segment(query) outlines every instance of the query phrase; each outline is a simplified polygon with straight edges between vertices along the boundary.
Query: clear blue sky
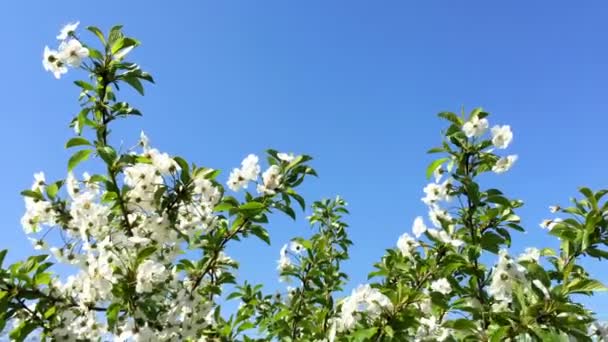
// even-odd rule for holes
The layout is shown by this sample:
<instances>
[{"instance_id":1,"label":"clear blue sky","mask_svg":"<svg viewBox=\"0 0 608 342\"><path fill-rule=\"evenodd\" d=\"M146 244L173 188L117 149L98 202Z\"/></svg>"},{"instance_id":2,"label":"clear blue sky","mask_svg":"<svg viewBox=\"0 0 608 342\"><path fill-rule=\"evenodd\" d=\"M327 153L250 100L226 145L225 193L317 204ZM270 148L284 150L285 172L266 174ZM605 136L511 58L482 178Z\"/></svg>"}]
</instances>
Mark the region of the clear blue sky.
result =
<instances>
[{"instance_id":1,"label":"clear blue sky","mask_svg":"<svg viewBox=\"0 0 608 342\"><path fill-rule=\"evenodd\" d=\"M414 217L427 214L421 199L425 167L432 158L424 152L438 143L443 123L434 115L439 111L482 106L493 114L492 123L510 124L516 135L510 151L521 156L511 173L489 178L483 185L502 188L527 204L519 212L529 233L514 235L514 253L528 246L556 246L555 239L540 230L538 223L549 215L547 205L567 202L579 185L608 188L606 138L608 119L608 5L603 1L566 2L552 1L411 1L274 1L118 1L6 2L0 12L2 82L0 86L2 159L0 208L1 248L11 248L10 261L33 252L18 223L24 208L18 192L30 186L33 173L42 169L53 179L64 176L68 154L62 145L73 134L66 125L77 110L74 72L58 82L41 65L43 46L56 44L55 36L62 25L74 20L108 29L112 24L123 23L127 32L144 42L133 58L156 77L157 85L149 87L145 98L125 94L146 116L117 125L112 138L131 144L143 128L157 147L200 164L226 170L237 165L246 154L271 148L313 155L320 179L311 179L302 189L309 200L339 194L349 200L351 212L352 261L345 268L352 276L351 286L364 282L373 262L409 228ZM242 263L239 278L266 283L272 289L278 286L275 269L279 248L292 236L308 234L306 222L278 218L271 227L273 246L253 240L232 245L228 252ZM608 294L595 298L590 305L608 319ZM606 265L590 264L592 273L607 283Z\"/></svg>"}]
</instances>

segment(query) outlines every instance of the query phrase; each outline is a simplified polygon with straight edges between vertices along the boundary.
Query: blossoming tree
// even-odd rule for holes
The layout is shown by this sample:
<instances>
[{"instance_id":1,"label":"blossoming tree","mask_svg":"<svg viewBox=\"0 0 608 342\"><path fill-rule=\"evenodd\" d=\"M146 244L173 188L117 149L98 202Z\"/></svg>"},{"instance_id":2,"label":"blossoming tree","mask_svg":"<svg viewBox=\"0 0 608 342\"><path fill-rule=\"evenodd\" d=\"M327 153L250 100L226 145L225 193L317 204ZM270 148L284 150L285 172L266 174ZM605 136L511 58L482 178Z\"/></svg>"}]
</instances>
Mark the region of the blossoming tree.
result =
<instances>
[{"instance_id":1,"label":"blossoming tree","mask_svg":"<svg viewBox=\"0 0 608 342\"><path fill-rule=\"evenodd\" d=\"M113 147L110 127L114 121L141 114L134 106L118 99L119 87L130 86L143 95L145 82L154 82L151 76L126 58L139 41L124 35L120 26L113 27L106 36L98 27L87 28L100 41L88 44L76 34L78 23L66 26L57 37L60 41L58 51L45 47L43 66L58 79L71 68L86 71L88 79L76 81L81 109L70 123L76 135L66 143L66 148L75 150L67 165L66 179L49 181L39 172L29 190L22 191L27 209L20 223L36 249L46 253L0 268L0 330L8 331L11 339L19 341L34 333L42 339L61 341L306 341L557 341L607 339L607 329L595 320L594 313L576 301L578 294L590 295L607 289L580 265L581 257L608 258L608 202L602 199L607 192L580 188L581 197L568 207L554 206L550 212L565 216L546 220L540 225L562 242L559 250L532 247L516 258L508 255L512 231L524 231L516 211L524 202L510 198L500 190L481 186L477 179L482 173L506 173L518 158L503 153L514 137L508 125L490 127L487 113L478 108L469 114L439 113L448 125L441 145L428 152L442 155L427 168L428 183L422 201L429 207L428 219L414 218L411 235L405 232L374 266L369 283L356 287L348 297L341 294L348 278L339 267L350 256L346 204L342 198L314 202L309 220L315 231L311 237L297 237L279 250L278 275L291 283L285 295L266 293L261 284L237 283L234 274L238 263L224 253L230 242L253 236L270 243L266 224L278 211L295 219L297 208L305 209L306 203L296 190L309 175L316 175L307 156L267 151L267 167L263 173L258 156L249 155L229 175L226 189L218 179L219 170L197 165L155 149L143 132L128 150ZM220 314L220 304L225 300L239 300L241 305L228 316ZM105 172L76 176L74 171L86 162ZM67 264L74 273L66 278L52 273L54 264ZM481 263L482 255L496 255L495 265ZM0 252L0 265L6 254L6 250Z\"/></svg>"}]
</instances>

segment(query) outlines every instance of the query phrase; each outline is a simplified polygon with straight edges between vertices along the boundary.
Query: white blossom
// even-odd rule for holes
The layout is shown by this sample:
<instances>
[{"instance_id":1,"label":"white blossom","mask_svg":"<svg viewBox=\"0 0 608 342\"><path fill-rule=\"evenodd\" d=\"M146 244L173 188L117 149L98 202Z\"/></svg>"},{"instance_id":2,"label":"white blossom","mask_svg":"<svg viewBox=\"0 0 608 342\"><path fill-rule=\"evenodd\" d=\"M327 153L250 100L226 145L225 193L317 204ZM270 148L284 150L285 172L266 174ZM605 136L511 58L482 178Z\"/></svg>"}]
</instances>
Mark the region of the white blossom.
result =
<instances>
[{"instance_id":1,"label":"white blossom","mask_svg":"<svg viewBox=\"0 0 608 342\"><path fill-rule=\"evenodd\" d=\"M282 180L282 176L280 173L280 168L276 165L272 165L264 172L262 176L263 184L258 185L257 189L259 193L266 194L275 194L275 190L278 189Z\"/></svg>"},{"instance_id":2,"label":"white blossom","mask_svg":"<svg viewBox=\"0 0 608 342\"><path fill-rule=\"evenodd\" d=\"M151 159L152 163L157 170L163 175L168 175L180 171L180 167L177 162L166 153L162 153L155 149L148 149L146 155Z\"/></svg>"},{"instance_id":3,"label":"white blossom","mask_svg":"<svg viewBox=\"0 0 608 342\"><path fill-rule=\"evenodd\" d=\"M538 262L540 258L540 252L541 251L536 248L530 247L532 248L526 248L524 252L518 257L518 261L532 261L538 263Z\"/></svg>"},{"instance_id":4,"label":"white blossom","mask_svg":"<svg viewBox=\"0 0 608 342\"><path fill-rule=\"evenodd\" d=\"M561 218L556 218L552 219L546 219L541 222L540 225L541 228L546 229L550 231L558 224L563 221Z\"/></svg>"},{"instance_id":5,"label":"white blossom","mask_svg":"<svg viewBox=\"0 0 608 342\"><path fill-rule=\"evenodd\" d=\"M304 247L299 242L295 241L291 241L289 244L289 249L291 252L299 255L300 254L304 251Z\"/></svg>"},{"instance_id":6,"label":"white blossom","mask_svg":"<svg viewBox=\"0 0 608 342\"><path fill-rule=\"evenodd\" d=\"M360 317L359 313L365 313L368 318L373 320L378 317L384 310L392 308L392 304L389 298L382 294L378 289L373 288L368 284L361 285L352 291L351 295L343 300L338 321L337 323L339 331L345 331L353 328Z\"/></svg>"},{"instance_id":7,"label":"white blossom","mask_svg":"<svg viewBox=\"0 0 608 342\"><path fill-rule=\"evenodd\" d=\"M258 163L258 157L250 153L241 163L241 168L234 168L229 177L227 184L231 190L235 191L235 192L247 187L248 182L256 180L258 176L260 171L260 167Z\"/></svg>"},{"instance_id":8,"label":"white blossom","mask_svg":"<svg viewBox=\"0 0 608 342\"><path fill-rule=\"evenodd\" d=\"M415 219L412 226L412 231L415 237L418 238L425 232L427 231L427 226L425 225L422 217L419 216L415 218Z\"/></svg>"},{"instance_id":9,"label":"white blossom","mask_svg":"<svg viewBox=\"0 0 608 342\"><path fill-rule=\"evenodd\" d=\"M492 142L494 146L500 149L504 149L508 147L511 142L513 138L513 133L512 135L511 129L509 125L499 126L498 125L493 127L491 131L492 135Z\"/></svg>"},{"instance_id":10,"label":"white blossom","mask_svg":"<svg viewBox=\"0 0 608 342\"><path fill-rule=\"evenodd\" d=\"M51 50L48 46L45 46L43 57L43 61L42 61L44 69L52 73L56 79L60 79L61 75L67 73L68 70L66 65L63 61L59 52L55 50Z\"/></svg>"},{"instance_id":11,"label":"white blossom","mask_svg":"<svg viewBox=\"0 0 608 342\"><path fill-rule=\"evenodd\" d=\"M280 253L280 257L278 261L278 263L277 270L282 271L283 271L292 265L291 260L288 254L287 253L288 245L286 244L281 248Z\"/></svg>"},{"instance_id":12,"label":"white blossom","mask_svg":"<svg viewBox=\"0 0 608 342\"><path fill-rule=\"evenodd\" d=\"M155 285L163 281L167 278L167 272L165 267L161 264L152 260L148 259L139 265L137 270L136 285L136 292L141 293L151 292L154 288Z\"/></svg>"},{"instance_id":13,"label":"white blossom","mask_svg":"<svg viewBox=\"0 0 608 342\"><path fill-rule=\"evenodd\" d=\"M427 232L434 238L438 240L443 243L451 245L457 248L463 245L464 243L465 242L459 239L453 238L444 230L431 229L427 229Z\"/></svg>"},{"instance_id":14,"label":"white blossom","mask_svg":"<svg viewBox=\"0 0 608 342\"><path fill-rule=\"evenodd\" d=\"M64 63L72 67L79 67L81 64L83 59L89 56L89 50L81 44L78 40L74 39L70 39L61 43L59 49L59 53L61 58Z\"/></svg>"},{"instance_id":15,"label":"white blossom","mask_svg":"<svg viewBox=\"0 0 608 342\"><path fill-rule=\"evenodd\" d=\"M449 223L453 220L452 216L450 215L448 211L439 207L435 205L431 206L428 215L429 213L429 218L434 225L438 227L442 227L442 221Z\"/></svg>"},{"instance_id":16,"label":"white blossom","mask_svg":"<svg viewBox=\"0 0 608 342\"><path fill-rule=\"evenodd\" d=\"M489 126L488 120L484 118L480 119L476 114L468 121L463 125L462 129L465 134L468 138L475 137L479 137L483 135L487 130Z\"/></svg>"},{"instance_id":17,"label":"white blossom","mask_svg":"<svg viewBox=\"0 0 608 342\"><path fill-rule=\"evenodd\" d=\"M285 153L278 153L277 156L279 159L285 162L289 163L295 159L295 157L294 155L290 153L291 154Z\"/></svg>"},{"instance_id":18,"label":"white blossom","mask_svg":"<svg viewBox=\"0 0 608 342\"><path fill-rule=\"evenodd\" d=\"M426 186L425 186L423 190L426 196L421 199L426 204L430 206L435 204L440 201L450 201L451 199L449 194L449 190L451 186L451 181L449 179L440 184L438 183L430 183Z\"/></svg>"},{"instance_id":19,"label":"white blossom","mask_svg":"<svg viewBox=\"0 0 608 342\"><path fill-rule=\"evenodd\" d=\"M57 37L58 40L66 40L70 35L70 34L74 33L79 25L79 21L76 22L67 24L61 29L59 34Z\"/></svg>"},{"instance_id":20,"label":"white blossom","mask_svg":"<svg viewBox=\"0 0 608 342\"><path fill-rule=\"evenodd\" d=\"M451 293L452 289L450 283L445 278L441 278L441 279L436 280L431 283L431 289L432 291L441 293L445 295Z\"/></svg>"},{"instance_id":21,"label":"white blossom","mask_svg":"<svg viewBox=\"0 0 608 342\"><path fill-rule=\"evenodd\" d=\"M518 156L516 155L508 155L510 156L503 157L498 160L492 168L492 171L499 174L508 171L513 165L518 158Z\"/></svg>"},{"instance_id":22,"label":"white blossom","mask_svg":"<svg viewBox=\"0 0 608 342\"><path fill-rule=\"evenodd\" d=\"M506 303L510 303L512 299L512 294L513 284L516 282L523 282L525 279L525 268L517 263L509 256L505 250L501 250L499 253L499 260L493 271L490 285L487 292L497 301ZM501 308L499 305L497 309Z\"/></svg>"},{"instance_id":23,"label":"white blossom","mask_svg":"<svg viewBox=\"0 0 608 342\"><path fill-rule=\"evenodd\" d=\"M408 257L410 257L415 248L419 246L419 243L408 234L404 232L404 234L400 236L397 242L397 248L399 249L403 256Z\"/></svg>"}]
</instances>

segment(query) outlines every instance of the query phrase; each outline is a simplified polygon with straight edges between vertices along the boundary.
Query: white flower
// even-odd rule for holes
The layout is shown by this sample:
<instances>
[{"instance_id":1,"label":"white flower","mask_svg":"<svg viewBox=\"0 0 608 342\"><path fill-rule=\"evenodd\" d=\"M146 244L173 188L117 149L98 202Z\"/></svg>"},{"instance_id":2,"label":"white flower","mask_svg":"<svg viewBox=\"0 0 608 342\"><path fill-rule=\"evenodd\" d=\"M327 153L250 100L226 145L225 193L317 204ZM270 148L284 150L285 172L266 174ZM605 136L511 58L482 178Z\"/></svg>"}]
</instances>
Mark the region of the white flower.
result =
<instances>
[{"instance_id":1,"label":"white flower","mask_svg":"<svg viewBox=\"0 0 608 342\"><path fill-rule=\"evenodd\" d=\"M304 247L299 242L295 241L291 241L289 245L289 249L291 252L299 255L300 254L304 251Z\"/></svg>"},{"instance_id":2,"label":"white flower","mask_svg":"<svg viewBox=\"0 0 608 342\"><path fill-rule=\"evenodd\" d=\"M283 271L287 268L291 266L291 260L288 255L287 253L288 245L286 244L281 248L280 253L280 259L279 257L277 269L279 271Z\"/></svg>"},{"instance_id":3,"label":"white flower","mask_svg":"<svg viewBox=\"0 0 608 342\"><path fill-rule=\"evenodd\" d=\"M291 154L283 153L278 153L277 156L279 159L283 161L288 163L294 160L295 158L295 156L294 155L290 153Z\"/></svg>"},{"instance_id":4,"label":"white flower","mask_svg":"<svg viewBox=\"0 0 608 342\"><path fill-rule=\"evenodd\" d=\"M256 155L250 154L242 161L241 166L241 175L246 179L250 181L256 180L260 171L260 167L258 164L258 158Z\"/></svg>"},{"instance_id":5,"label":"white flower","mask_svg":"<svg viewBox=\"0 0 608 342\"><path fill-rule=\"evenodd\" d=\"M512 299L513 282L523 282L525 279L525 268L517 263L509 256L505 250L501 250L499 253L499 260L493 271L490 285L487 292L497 301L506 303L510 303ZM504 309L504 305L497 305L496 310L500 310Z\"/></svg>"},{"instance_id":6,"label":"white flower","mask_svg":"<svg viewBox=\"0 0 608 342\"><path fill-rule=\"evenodd\" d=\"M42 193L45 189L46 181L45 176L43 172L39 172L34 174L34 182L32 185L31 190L34 190L39 189Z\"/></svg>"},{"instance_id":7,"label":"white flower","mask_svg":"<svg viewBox=\"0 0 608 342\"><path fill-rule=\"evenodd\" d=\"M431 283L431 289L432 291L441 293L445 295L449 294L452 290L450 283L445 278L441 278Z\"/></svg>"},{"instance_id":8,"label":"white flower","mask_svg":"<svg viewBox=\"0 0 608 342\"><path fill-rule=\"evenodd\" d=\"M598 340L601 341L608 341L608 324L602 323L595 321L597 322L593 322L591 327L590 328L589 335L592 336L598 336L602 338Z\"/></svg>"},{"instance_id":9,"label":"white flower","mask_svg":"<svg viewBox=\"0 0 608 342\"><path fill-rule=\"evenodd\" d=\"M155 149L149 149L146 154L151 160L153 165L156 167L161 174L166 175L179 171L181 169L178 163L166 153L162 153Z\"/></svg>"},{"instance_id":10,"label":"white flower","mask_svg":"<svg viewBox=\"0 0 608 342\"><path fill-rule=\"evenodd\" d=\"M260 167L258 164L258 157L252 154L250 154L242 161L240 169L236 168L230 173L229 178L227 184L232 191L238 191L242 188L247 188L248 182L256 180L258 175L260 171Z\"/></svg>"},{"instance_id":11,"label":"white flower","mask_svg":"<svg viewBox=\"0 0 608 342\"><path fill-rule=\"evenodd\" d=\"M549 209L551 213L555 213L559 211L562 208L558 205L554 206L549 206Z\"/></svg>"},{"instance_id":12,"label":"white flower","mask_svg":"<svg viewBox=\"0 0 608 342\"><path fill-rule=\"evenodd\" d=\"M429 213L429 217L432 223L436 226L441 227L442 225L442 221L449 223L453 220L452 216L445 210L435 205L430 207Z\"/></svg>"},{"instance_id":13,"label":"white flower","mask_svg":"<svg viewBox=\"0 0 608 342\"><path fill-rule=\"evenodd\" d=\"M515 162L519 156L515 155L508 155L510 156L500 158L495 164L492 168L492 172L493 171L498 174L503 173L509 170Z\"/></svg>"},{"instance_id":14,"label":"white flower","mask_svg":"<svg viewBox=\"0 0 608 342\"><path fill-rule=\"evenodd\" d=\"M243 177L240 169L236 168L234 168L230 174L227 183L228 187L232 190L236 192L240 190L242 188L246 188L248 183L248 180Z\"/></svg>"},{"instance_id":15,"label":"white flower","mask_svg":"<svg viewBox=\"0 0 608 342\"><path fill-rule=\"evenodd\" d=\"M449 179L440 184L436 183L430 183L422 189L426 195L422 200L425 204L429 205L433 205L440 201L449 201L452 199L449 195L449 189L451 185L451 180Z\"/></svg>"},{"instance_id":16,"label":"white flower","mask_svg":"<svg viewBox=\"0 0 608 342\"><path fill-rule=\"evenodd\" d=\"M57 37L58 40L64 40L68 38L77 28L79 25L79 21L78 21L74 23L70 23L66 25L61 29L59 34Z\"/></svg>"},{"instance_id":17,"label":"white flower","mask_svg":"<svg viewBox=\"0 0 608 342\"><path fill-rule=\"evenodd\" d=\"M426 225L425 225L422 217L419 216L415 218L415 219L412 226L412 231L415 237L418 238L425 232L427 231L427 229Z\"/></svg>"},{"instance_id":18,"label":"white flower","mask_svg":"<svg viewBox=\"0 0 608 342\"><path fill-rule=\"evenodd\" d=\"M154 285L164 281L167 277L168 273L163 265L159 263L149 259L146 260L138 266L136 280L136 293L143 293L150 292L154 289Z\"/></svg>"},{"instance_id":19,"label":"white flower","mask_svg":"<svg viewBox=\"0 0 608 342\"><path fill-rule=\"evenodd\" d=\"M518 261L532 261L538 263L540 256L540 250L536 249L538 248L526 248L524 252L518 257Z\"/></svg>"},{"instance_id":20,"label":"white flower","mask_svg":"<svg viewBox=\"0 0 608 342\"><path fill-rule=\"evenodd\" d=\"M83 59L89 56L89 50L81 44L78 40L74 39L70 39L69 41L65 41L60 44L59 51L62 61L72 67L79 67Z\"/></svg>"},{"instance_id":21,"label":"white flower","mask_svg":"<svg viewBox=\"0 0 608 342\"><path fill-rule=\"evenodd\" d=\"M409 235L409 234L405 233L404 234L400 236L397 242L397 247L405 257L410 257L412 252L415 248L419 246L418 242L414 239Z\"/></svg>"},{"instance_id":22,"label":"white flower","mask_svg":"<svg viewBox=\"0 0 608 342\"><path fill-rule=\"evenodd\" d=\"M282 177L280 173L280 168L276 165L272 165L264 172L262 176L263 184L258 185L257 189L259 193L268 194L275 194L275 189L279 188Z\"/></svg>"},{"instance_id":23,"label":"white flower","mask_svg":"<svg viewBox=\"0 0 608 342\"><path fill-rule=\"evenodd\" d=\"M339 331L344 331L353 328L359 318L359 313L364 312L369 319L375 319L381 314L383 310L392 308L392 304L389 298L384 295L377 289L365 284L366 285L361 285L352 291L351 295L342 301L341 311L337 323Z\"/></svg>"},{"instance_id":24,"label":"white flower","mask_svg":"<svg viewBox=\"0 0 608 342\"><path fill-rule=\"evenodd\" d=\"M484 118L480 119L475 115L468 121L463 125L462 129L466 136L470 138L474 136L477 137L482 136L487 130L489 126L488 120Z\"/></svg>"},{"instance_id":25,"label":"white flower","mask_svg":"<svg viewBox=\"0 0 608 342\"><path fill-rule=\"evenodd\" d=\"M145 153L150 147L150 141L146 134L145 135L144 131L141 131L140 134L140 138L139 143L142 147Z\"/></svg>"},{"instance_id":26,"label":"white flower","mask_svg":"<svg viewBox=\"0 0 608 342\"><path fill-rule=\"evenodd\" d=\"M458 239L454 239L444 230L431 229L427 229L427 232L434 238L446 244L449 244L457 248L463 245L464 243L462 240Z\"/></svg>"},{"instance_id":27,"label":"white flower","mask_svg":"<svg viewBox=\"0 0 608 342\"><path fill-rule=\"evenodd\" d=\"M48 249L48 245L47 244L44 240L40 239L36 239L28 237L28 238L32 244L35 250L44 250Z\"/></svg>"},{"instance_id":28,"label":"white flower","mask_svg":"<svg viewBox=\"0 0 608 342\"><path fill-rule=\"evenodd\" d=\"M546 219L541 222L540 227L544 229L546 229L550 231L559 223L562 222L562 219L558 218L553 218L555 219Z\"/></svg>"},{"instance_id":29,"label":"white flower","mask_svg":"<svg viewBox=\"0 0 608 342\"><path fill-rule=\"evenodd\" d=\"M436 183L439 183L441 179L441 178L446 172L441 166L439 167L437 167L433 172L434 179Z\"/></svg>"},{"instance_id":30,"label":"white flower","mask_svg":"<svg viewBox=\"0 0 608 342\"><path fill-rule=\"evenodd\" d=\"M60 75L67 73L67 67L62 60L60 55L57 51L49 49L48 46L45 46L43 58L43 66L46 71L52 72L55 78L58 79L62 76Z\"/></svg>"},{"instance_id":31,"label":"white flower","mask_svg":"<svg viewBox=\"0 0 608 342\"><path fill-rule=\"evenodd\" d=\"M511 142L513 138L513 133L512 135L511 129L509 125L499 126L498 125L493 127L491 131L492 133L492 142L494 146L500 149L506 149Z\"/></svg>"}]
</instances>

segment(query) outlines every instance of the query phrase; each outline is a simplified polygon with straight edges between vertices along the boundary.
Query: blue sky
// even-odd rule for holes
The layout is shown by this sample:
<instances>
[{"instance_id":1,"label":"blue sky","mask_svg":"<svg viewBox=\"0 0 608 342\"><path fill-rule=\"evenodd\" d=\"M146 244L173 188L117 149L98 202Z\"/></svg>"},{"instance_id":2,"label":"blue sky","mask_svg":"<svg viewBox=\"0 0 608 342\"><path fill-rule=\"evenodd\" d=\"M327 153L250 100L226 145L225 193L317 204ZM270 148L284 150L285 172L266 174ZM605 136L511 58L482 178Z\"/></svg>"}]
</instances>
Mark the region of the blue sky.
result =
<instances>
[{"instance_id":1,"label":"blue sky","mask_svg":"<svg viewBox=\"0 0 608 342\"><path fill-rule=\"evenodd\" d=\"M142 99L128 91L123 95L144 112L144 118L120 123L114 128L113 141L132 145L143 128L158 148L202 165L228 170L249 153L261 153L267 148L311 154L321 178L308 181L302 189L308 200L340 194L350 202L350 232L354 244L351 261L344 266L351 275L350 287L365 281L372 264L409 228L415 216L427 214L420 200L425 183L424 170L432 158L424 152L439 143L443 124L436 116L436 112L481 106L491 113L491 123L510 124L516 137L509 151L521 157L511 172L484 180L484 186L498 187L527 204L519 212L529 233L514 235L514 253L528 246L556 246L555 239L540 230L538 223L549 215L547 206L558 203L565 204L581 184L597 189L608 187L605 133L608 122L608 43L608 5L602 1L568 2L406 1L276 1L187 2L105 1L100 4L82 1L44 2L10 1L0 11L0 30L4 46L0 59L3 71L0 93L3 158L0 226L2 230L1 249L10 248L11 262L33 252L18 223L24 208L18 192L30 186L33 173L42 169L53 179L64 177L68 153L62 147L72 133L66 126L77 110L77 91L71 81L83 75L72 72L59 82L41 68L43 45L54 45L58 28L73 20L107 29L118 22L125 25L126 32L144 43L133 56L157 81ZM271 227L272 247L255 240L232 244L228 253L242 262L238 277L267 284L270 289L278 288L275 269L279 248L291 237L310 233L305 222L278 217ZM608 318L608 295L601 295L588 302L604 319ZM608 283L605 266L587 262L592 274Z\"/></svg>"}]
</instances>

